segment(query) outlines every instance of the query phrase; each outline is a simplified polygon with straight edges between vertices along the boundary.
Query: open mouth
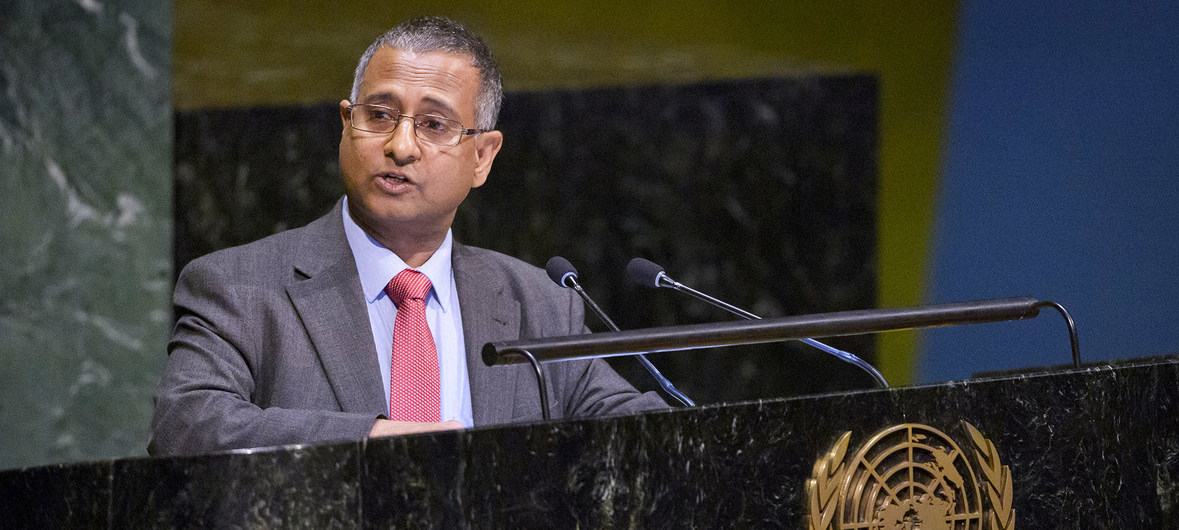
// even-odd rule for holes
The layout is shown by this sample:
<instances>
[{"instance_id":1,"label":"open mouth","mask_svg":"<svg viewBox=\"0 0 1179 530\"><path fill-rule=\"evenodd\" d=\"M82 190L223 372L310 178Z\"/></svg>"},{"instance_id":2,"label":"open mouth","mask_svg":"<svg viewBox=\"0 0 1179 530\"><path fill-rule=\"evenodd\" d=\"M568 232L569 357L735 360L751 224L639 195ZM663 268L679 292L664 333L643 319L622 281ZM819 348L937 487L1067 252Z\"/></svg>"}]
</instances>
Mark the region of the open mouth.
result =
<instances>
[{"instance_id":1,"label":"open mouth","mask_svg":"<svg viewBox=\"0 0 1179 530\"><path fill-rule=\"evenodd\" d=\"M403 176L391 174L385 174L379 176L386 181L392 183L401 183L408 182L408 179Z\"/></svg>"}]
</instances>

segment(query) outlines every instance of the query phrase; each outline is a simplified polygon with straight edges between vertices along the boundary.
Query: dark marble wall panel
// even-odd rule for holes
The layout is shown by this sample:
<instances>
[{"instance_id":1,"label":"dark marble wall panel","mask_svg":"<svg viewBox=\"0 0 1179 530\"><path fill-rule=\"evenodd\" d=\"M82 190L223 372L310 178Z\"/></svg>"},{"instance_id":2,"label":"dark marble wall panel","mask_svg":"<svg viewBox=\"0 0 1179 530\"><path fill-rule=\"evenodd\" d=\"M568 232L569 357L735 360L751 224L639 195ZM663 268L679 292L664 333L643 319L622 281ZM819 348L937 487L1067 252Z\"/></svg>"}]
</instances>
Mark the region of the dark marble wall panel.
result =
<instances>
[{"instance_id":1,"label":"dark marble wall panel","mask_svg":"<svg viewBox=\"0 0 1179 530\"><path fill-rule=\"evenodd\" d=\"M0 370L0 468L74 460L144 454L153 391L171 322L168 299L170 294L172 218L171 206L170 1L147 0L77 1L6 0L0 6Z\"/></svg>"},{"instance_id":2,"label":"dark marble wall panel","mask_svg":"<svg viewBox=\"0 0 1179 530\"><path fill-rule=\"evenodd\" d=\"M674 278L766 317L875 307L876 82L870 76L832 76L789 79L752 80L514 95L500 125L507 139L489 183L472 194L456 222L456 232L542 266L551 255L563 255L581 269L581 282L624 329L731 319L730 315L669 291L655 291L628 284L624 273L627 260L639 255L663 264ZM822 353L797 343L656 355L653 359L687 395L703 403L784 396L870 386L870 378ZM649 376L632 360L615 360L611 363L638 385L654 389ZM870 360L874 352L873 336L831 341ZM590 321L591 329L606 329L599 322Z\"/></svg>"},{"instance_id":3,"label":"dark marble wall panel","mask_svg":"<svg viewBox=\"0 0 1179 530\"><path fill-rule=\"evenodd\" d=\"M675 294L628 286L623 270L630 257L641 256L664 263L675 278L768 317L875 306L875 229L877 84L869 75L824 76L509 94L498 126L507 138L486 185L472 192L453 225L459 241L502 251L541 266L553 255L567 256L579 269L586 288L624 328L723 320L730 316ZM179 113L176 118L176 270L195 256L306 223L326 211L343 192L338 180L337 149L341 124L335 103L316 106L206 110ZM702 403L784 396L871 386L871 379L826 354L794 344L657 355L653 359L686 393ZM874 349L873 337L833 338L832 342L871 360ZM655 387L632 359L611 362L640 387Z\"/></svg>"}]
</instances>

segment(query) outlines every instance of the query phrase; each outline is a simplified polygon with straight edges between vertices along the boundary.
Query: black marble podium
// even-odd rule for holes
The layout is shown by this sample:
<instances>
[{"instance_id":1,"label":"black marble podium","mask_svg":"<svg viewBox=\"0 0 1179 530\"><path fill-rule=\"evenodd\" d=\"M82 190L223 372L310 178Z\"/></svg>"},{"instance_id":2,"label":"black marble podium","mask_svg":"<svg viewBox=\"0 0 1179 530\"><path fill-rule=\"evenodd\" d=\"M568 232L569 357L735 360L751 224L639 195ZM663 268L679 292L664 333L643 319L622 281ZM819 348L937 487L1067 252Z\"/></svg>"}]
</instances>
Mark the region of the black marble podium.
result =
<instances>
[{"instance_id":1,"label":"black marble podium","mask_svg":"<svg viewBox=\"0 0 1179 530\"><path fill-rule=\"evenodd\" d=\"M195 527L347 527L645 528L722 527L806 528L807 482L815 463L841 434L850 430L853 445L883 427L901 423L922 423L963 439L961 419L971 423L993 441L1013 479L1013 502L1018 528L1174 528L1179 522L1179 384L1179 358L1160 358L1079 369L906 388L706 406L633 416L561 421L325 445L271 448L183 458L131 459L0 472L0 521L6 527Z\"/></svg>"}]
</instances>

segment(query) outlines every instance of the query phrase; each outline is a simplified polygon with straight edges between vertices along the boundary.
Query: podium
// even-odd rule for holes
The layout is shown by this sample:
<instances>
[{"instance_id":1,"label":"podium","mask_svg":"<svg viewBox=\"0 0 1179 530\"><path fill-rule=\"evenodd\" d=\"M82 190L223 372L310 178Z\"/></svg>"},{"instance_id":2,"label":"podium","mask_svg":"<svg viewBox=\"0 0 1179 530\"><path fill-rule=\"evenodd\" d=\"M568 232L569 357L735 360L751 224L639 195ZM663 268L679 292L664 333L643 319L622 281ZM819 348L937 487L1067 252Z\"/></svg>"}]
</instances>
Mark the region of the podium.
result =
<instances>
[{"instance_id":1,"label":"podium","mask_svg":"<svg viewBox=\"0 0 1179 530\"><path fill-rule=\"evenodd\" d=\"M137 458L0 472L0 519L6 527L179 528L237 527L640 528L729 527L808 528L825 515L830 528L892 528L884 517L898 515L913 528L988 528L1018 526L1022 528L1175 528L1179 515L1179 358L1158 358L1084 368L914 387L676 409L631 416L555 421L322 445L259 449L181 458ZM872 460L872 442L894 455L919 454L918 444L946 449L942 457L907 463L911 484L891 487L883 464L865 473L863 462ZM978 489L970 509L943 519L927 511L950 497L962 502L971 490L960 485L973 480ZM847 488L816 475L836 471L857 476ZM1011 488L994 503L992 483L1001 481L1005 469ZM840 519L857 510L878 522L855 524ZM993 444L991 456L979 456L976 440ZM956 473L939 458L971 464ZM997 505L1012 518L991 520ZM986 459L995 474L989 479L979 462ZM833 458L842 439L846 442L841 459Z\"/></svg>"}]
</instances>

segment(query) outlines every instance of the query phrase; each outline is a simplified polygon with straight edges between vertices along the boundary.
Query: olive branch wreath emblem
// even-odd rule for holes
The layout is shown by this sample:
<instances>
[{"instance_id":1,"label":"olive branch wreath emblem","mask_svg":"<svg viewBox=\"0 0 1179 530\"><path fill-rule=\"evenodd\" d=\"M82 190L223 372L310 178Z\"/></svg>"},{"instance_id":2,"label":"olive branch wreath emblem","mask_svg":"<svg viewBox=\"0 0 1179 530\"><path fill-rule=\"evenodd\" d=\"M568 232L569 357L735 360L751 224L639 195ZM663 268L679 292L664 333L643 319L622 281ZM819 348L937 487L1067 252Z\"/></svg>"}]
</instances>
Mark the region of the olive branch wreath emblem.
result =
<instances>
[{"instance_id":1,"label":"olive branch wreath emblem","mask_svg":"<svg viewBox=\"0 0 1179 530\"><path fill-rule=\"evenodd\" d=\"M833 520L838 510L840 495L847 469L845 460L852 431L845 431L829 450L815 462L812 476L806 483L808 506L807 524L810 530L826 530L833 527ZM988 528L992 530L1015 530L1015 512L1012 505L1013 495L1013 483L1009 467L1002 463L995 445L967 421L960 422L969 435L974 447L974 455L986 484L986 493L991 509L988 513Z\"/></svg>"}]
</instances>

